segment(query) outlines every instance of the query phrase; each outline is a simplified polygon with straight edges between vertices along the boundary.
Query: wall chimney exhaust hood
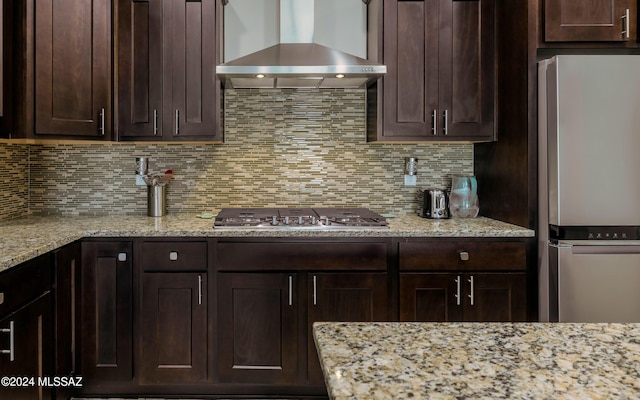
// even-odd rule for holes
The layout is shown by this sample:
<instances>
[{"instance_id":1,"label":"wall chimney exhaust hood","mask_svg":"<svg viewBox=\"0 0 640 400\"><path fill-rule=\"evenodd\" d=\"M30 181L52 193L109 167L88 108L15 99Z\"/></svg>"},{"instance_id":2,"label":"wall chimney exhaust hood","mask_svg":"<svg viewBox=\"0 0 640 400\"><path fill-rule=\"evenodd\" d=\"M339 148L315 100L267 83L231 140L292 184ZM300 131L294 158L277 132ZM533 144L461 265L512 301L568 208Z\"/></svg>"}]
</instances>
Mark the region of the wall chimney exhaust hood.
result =
<instances>
[{"instance_id":1,"label":"wall chimney exhaust hood","mask_svg":"<svg viewBox=\"0 0 640 400\"><path fill-rule=\"evenodd\" d=\"M386 66L339 50L313 42L316 35L314 23L315 0L279 0L279 43L221 64L216 67L216 73L221 79L225 87L242 88L358 88L365 87L386 73ZM366 5L371 0L361 0L364 4L366 15ZM366 35L363 50L366 55ZM336 35L348 35L348 33L337 32ZM317 0L323 2L328 0Z\"/></svg>"}]
</instances>

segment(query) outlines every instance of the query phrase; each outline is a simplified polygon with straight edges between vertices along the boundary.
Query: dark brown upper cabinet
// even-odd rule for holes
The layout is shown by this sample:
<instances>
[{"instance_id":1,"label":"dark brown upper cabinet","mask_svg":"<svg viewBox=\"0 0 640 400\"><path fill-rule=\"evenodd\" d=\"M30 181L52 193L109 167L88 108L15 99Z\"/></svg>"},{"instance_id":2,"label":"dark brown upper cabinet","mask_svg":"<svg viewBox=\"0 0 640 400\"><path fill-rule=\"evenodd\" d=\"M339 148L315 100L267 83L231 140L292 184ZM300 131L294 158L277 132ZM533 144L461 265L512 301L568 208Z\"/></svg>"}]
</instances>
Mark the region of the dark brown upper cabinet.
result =
<instances>
[{"instance_id":1,"label":"dark brown upper cabinet","mask_svg":"<svg viewBox=\"0 0 640 400\"><path fill-rule=\"evenodd\" d=\"M220 84L215 74L217 37L216 0L191 1L179 0L166 1L158 0L118 0L117 84L118 100L117 138L121 141L139 140L160 141L186 141L199 140L222 141L220 109Z\"/></svg>"},{"instance_id":2,"label":"dark brown upper cabinet","mask_svg":"<svg viewBox=\"0 0 640 400\"><path fill-rule=\"evenodd\" d=\"M112 3L108 0L95 0L90 2L67 0L27 0L20 2L10 2L9 10L5 7L5 17L12 20L12 43L14 58L11 67L14 75L12 105L14 122L11 131L11 137L32 138L65 138L111 140L112 82Z\"/></svg>"},{"instance_id":3,"label":"dark brown upper cabinet","mask_svg":"<svg viewBox=\"0 0 640 400\"><path fill-rule=\"evenodd\" d=\"M444 0L408 1L394 0L384 2L383 16L384 34L383 46L384 62L389 71L378 84L377 92L369 90L369 121L368 140L391 141L490 141L494 139L495 85L495 5L494 0ZM378 103L372 106L373 97Z\"/></svg>"},{"instance_id":4,"label":"dark brown upper cabinet","mask_svg":"<svg viewBox=\"0 0 640 400\"><path fill-rule=\"evenodd\" d=\"M544 0L544 41L549 42L627 42L632 45L637 42L637 0Z\"/></svg>"}]
</instances>

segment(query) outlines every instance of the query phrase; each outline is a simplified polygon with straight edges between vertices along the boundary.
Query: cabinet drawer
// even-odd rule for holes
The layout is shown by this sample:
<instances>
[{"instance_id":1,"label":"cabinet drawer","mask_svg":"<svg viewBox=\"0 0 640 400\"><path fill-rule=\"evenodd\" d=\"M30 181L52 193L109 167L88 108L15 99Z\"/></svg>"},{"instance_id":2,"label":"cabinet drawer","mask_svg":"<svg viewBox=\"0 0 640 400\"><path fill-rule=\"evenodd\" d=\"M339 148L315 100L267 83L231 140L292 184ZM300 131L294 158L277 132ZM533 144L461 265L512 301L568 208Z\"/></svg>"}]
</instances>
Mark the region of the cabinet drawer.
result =
<instances>
[{"instance_id":1,"label":"cabinet drawer","mask_svg":"<svg viewBox=\"0 0 640 400\"><path fill-rule=\"evenodd\" d=\"M425 241L423 242L412 242L400 243L399 252L399 264L400 270L526 270L526 246L524 242L519 242L459 241L451 242Z\"/></svg>"},{"instance_id":2,"label":"cabinet drawer","mask_svg":"<svg viewBox=\"0 0 640 400\"><path fill-rule=\"evenodd\" d=\"M221 242L217 245L216 257L216 269L221 270L250 271L248 270L309 270L313 269L328 270L387 270L387 255L388 243L382 242L308 241L310 242Z\"/></svg>"},{"instance_id":3,"label":"cabinet drawer","mask_svg":"<svg viewBox=\"0 0 640 400\"><path fill-rule=\"evenodd\" d=\"M24 304L36 298L46 291L51 289L52 281L52 265L50 255L45 255L13 268L0 275L0 316L4 315Z\"/></svg>"},{"instance_id":4,"label":"cabinet drawer","mask_svg":"<svg viewBox=\"0 0 640 400\"><path fill-rule=\"evenodd\" d=\"M176 242L168 241L146 241L141 244L140 261L143 271L207 271L207 242L203 241L180 241Z\"/></svg>"}]
</instances>

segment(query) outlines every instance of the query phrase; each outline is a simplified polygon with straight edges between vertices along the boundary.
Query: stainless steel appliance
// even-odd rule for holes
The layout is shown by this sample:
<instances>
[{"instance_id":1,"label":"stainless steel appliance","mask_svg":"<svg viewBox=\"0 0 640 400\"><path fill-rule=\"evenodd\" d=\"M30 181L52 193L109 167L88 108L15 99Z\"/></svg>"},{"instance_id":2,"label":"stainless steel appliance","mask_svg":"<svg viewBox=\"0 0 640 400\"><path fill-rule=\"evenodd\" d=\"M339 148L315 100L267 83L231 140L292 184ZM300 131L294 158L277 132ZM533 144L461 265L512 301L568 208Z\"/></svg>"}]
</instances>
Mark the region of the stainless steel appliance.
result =
<instances>
[{"instance_id":1,"label":"stainless steel appliance","mask_svg":"<svg viewBox=\"0 0 640 400\"><path fill-rule=\"evenodd\" d=\"M445 219L450 217L449 204L449 197L445 190L437 189L420 189L417 196L418 204L418 214L420 217L432 219Z\"/></svg>"},{"instance_id":2,"label":"stainless steel appliance","mask_svg":"<svg viewBox=\"0 0 640 400\"><path fill-rule=\"evenodd\" d=\"M296 229L342 229L365 228L388 228L388 223L384 217L366 208L223 208L215 219L214 225L215 229L233 229L244 228L257 229L261 228Z\"/></svg>"},{"instance_id":3,"label":"stainless steel appliance","mask_svg":"<svg viewBox=\"0 0 640 400\"><path fill-rule=\"evenodd\" d=\"M560 55L539 63L539 251L540 319L565 322L640 322L640 181L638 174L640 165L640 55Z\"/></svg>"}]
</instances>

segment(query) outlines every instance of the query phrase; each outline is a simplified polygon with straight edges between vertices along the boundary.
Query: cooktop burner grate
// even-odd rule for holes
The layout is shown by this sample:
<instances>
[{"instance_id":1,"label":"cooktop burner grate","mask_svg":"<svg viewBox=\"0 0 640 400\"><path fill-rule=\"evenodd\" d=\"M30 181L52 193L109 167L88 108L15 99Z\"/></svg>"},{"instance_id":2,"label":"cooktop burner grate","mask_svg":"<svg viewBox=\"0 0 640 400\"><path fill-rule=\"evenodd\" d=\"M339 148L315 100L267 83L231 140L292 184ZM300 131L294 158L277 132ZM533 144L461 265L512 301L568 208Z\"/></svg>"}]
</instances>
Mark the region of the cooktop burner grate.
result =
<instances>
[{"instance_id":1,"label":"cooktop burner grate","mask_svg":"<svg viewBox=\"0 0 640 400\"><path fill-rule=\"evenodd\" d=\"M309 229L372 228L388 228L388 223L384 217L366 208L223 208L217 216L214 223L215 229L260 228L280 228L287 229L296 228Z\"/></svg>"}]
</instances>

